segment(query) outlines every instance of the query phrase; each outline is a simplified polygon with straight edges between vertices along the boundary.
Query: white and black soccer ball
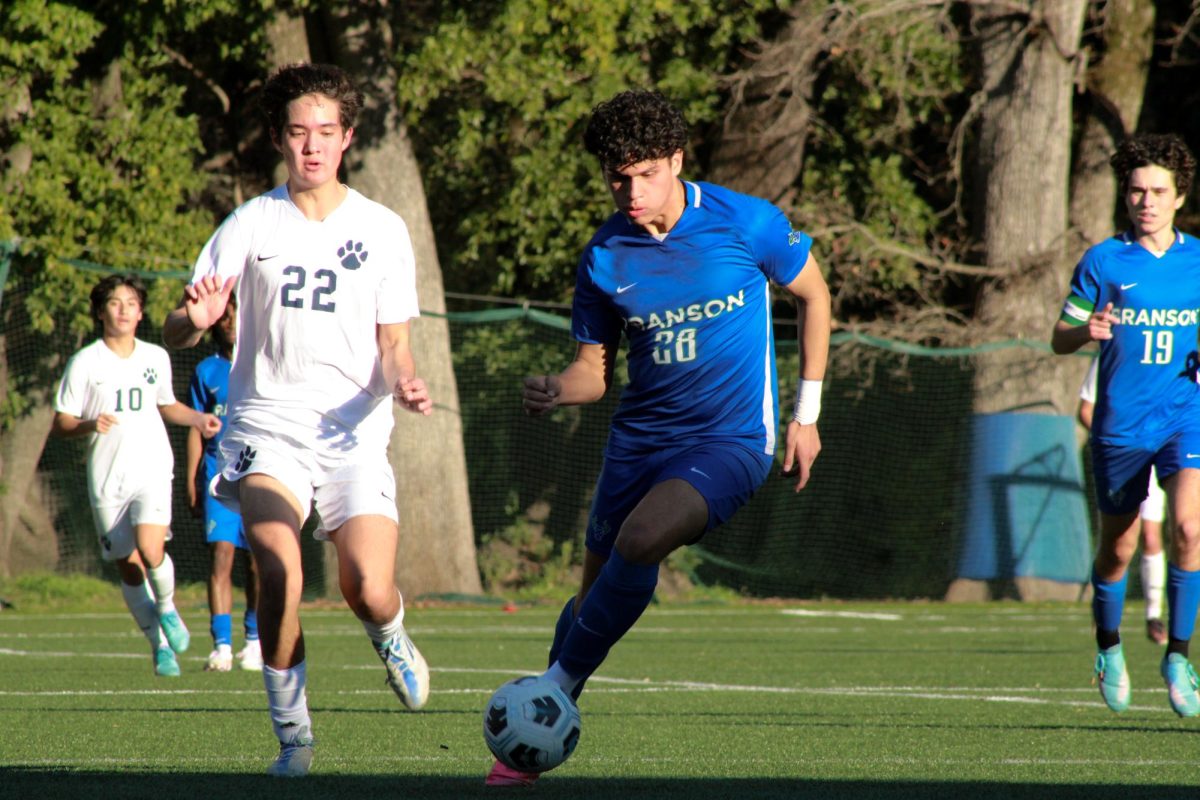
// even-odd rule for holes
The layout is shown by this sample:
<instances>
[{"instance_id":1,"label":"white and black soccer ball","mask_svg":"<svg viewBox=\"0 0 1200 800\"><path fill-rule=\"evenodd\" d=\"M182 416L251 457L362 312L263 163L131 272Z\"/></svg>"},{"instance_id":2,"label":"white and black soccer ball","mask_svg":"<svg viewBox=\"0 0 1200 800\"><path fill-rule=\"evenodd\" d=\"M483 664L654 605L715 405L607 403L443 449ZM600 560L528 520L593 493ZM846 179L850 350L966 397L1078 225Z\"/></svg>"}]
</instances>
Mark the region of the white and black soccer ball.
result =
<instances>
[{"instance_id":1,"label":"white and black soccer ball","mask_svg":"<svg viewBox=\"0 0 1200 800\"><path fill-rule=\"evenodd\" d=\"M580 714L572 698L554 681L538 676L525 676L503 684L490 698L484 712L483 727L484 739L492 753L508 767L523 772L540 773L558 766L569 757L577 745L581 728Z\"/></svg>"}]
</instances>

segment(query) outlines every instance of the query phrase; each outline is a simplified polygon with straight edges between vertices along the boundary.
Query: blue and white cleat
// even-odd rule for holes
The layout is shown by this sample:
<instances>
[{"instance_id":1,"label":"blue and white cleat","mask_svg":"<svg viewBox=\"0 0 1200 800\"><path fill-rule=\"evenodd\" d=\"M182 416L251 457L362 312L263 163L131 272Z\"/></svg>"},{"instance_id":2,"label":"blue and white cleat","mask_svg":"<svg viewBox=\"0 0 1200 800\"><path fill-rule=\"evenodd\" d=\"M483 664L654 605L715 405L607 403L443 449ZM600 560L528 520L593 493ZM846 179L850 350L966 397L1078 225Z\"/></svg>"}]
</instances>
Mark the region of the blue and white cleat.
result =
<instances>
[{"instance_id":1,"label":"blue and white cleat","mask_svg":"<svg viewBox=\"0 0 1200 800\"><path fill-rule=\"evenodd\" d=\"M274 762L267 769L266 774L275 777L285 777L289 778L304 777L309 772L314 752L314 740L307 726L302 726L295 735L286 742L280 742L280 751Z\"/></svg>"},{"instance_id":2,"label":"blue and white cleat","mask_svg":"<svg viewBox=\"0 0 1200 800\"><path fill-rule=\"evenodd\" d=\"M1123 712L1129 707L1131 693L1131 688L1121 644L1097 652L1094 668L1095 679L1098 679L1100 694L1109 708L1115 712Z\"/></svg>"},{"instance_id":3,"label":"blue and white cleat","mask_svg":"<svg viewBox=\"0 0 1200 800\"><path fill-rule=\"evenodd\" d=\"M170 647L176 654L182 654L187 650L190 643L190 635L182 619L176 609L160 615L159 623Z\"/></svg>"},{"instance_id":4,"label":"blue and white cleat","mask_svg":"<svg viewBox=\"0 0 1200 800\"><path fill-rule=\"evenodd\" d=\"M180 676L181 672L174 653L169 647L163 646L154 651L154 672L157 677L176 677Z\"/></svg>"},{"instance_id":5,"label":"blue and white cleat","mask_svg":"<svg viewBox=\"0 0 1200 800\"><path fill-rule=\"evenodd\" d=\"M411 710L419 710L426 704L429 692L429 671L425 660L406 633L402 630L386 643L376 645L376 651L387 671L387 683L406 707Z\"/></svg>"},{"instance_id":6,"label":"blue and white cleat","mask_svg":"<svg viewBox=\"0 0 1200 800\"><path fill-rule=\"evenodd\" d=\"M1200 713L1200 697L1197 693L1197 687L1200 682L1194 669L1185 656L1178 653L1170 653L1161 661L1161 672L1167 687L1170 704L1175 713L1181 717L1193 717Z\"/></svg>"}]
</instances>

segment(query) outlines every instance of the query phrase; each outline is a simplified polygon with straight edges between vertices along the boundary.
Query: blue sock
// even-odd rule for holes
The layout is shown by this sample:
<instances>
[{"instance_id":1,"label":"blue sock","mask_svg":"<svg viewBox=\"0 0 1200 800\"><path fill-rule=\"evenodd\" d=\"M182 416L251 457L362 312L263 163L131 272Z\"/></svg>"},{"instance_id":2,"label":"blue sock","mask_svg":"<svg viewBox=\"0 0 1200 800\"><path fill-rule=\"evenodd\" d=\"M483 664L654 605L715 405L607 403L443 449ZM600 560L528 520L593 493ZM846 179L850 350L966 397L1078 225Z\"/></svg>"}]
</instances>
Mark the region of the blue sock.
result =
<instances>
[{"instance_id":1,"label":"blue sock","mask_svg":"<svg viewBox=\"0 0 1200 800\"><path fill-rule=\"evenodd\" d=\"M1119 629L1121 621L1126 592L1127 574L1122 576L1119 580L1112 582L1102 581L1092 569L1092 582L1094 593L1092 606L1094 618L1098 631L1115 632Z\"/></svg>"},{"instance_id":2,"label":"blue sock","mask_svg":"<svg viewBox=\"0 0 1200 800\"><path fill-rule=\"evenodd\" d=\"M1200 596L1200 571L1185 571L1171 562L1168 566L1167 592L1169 615L1169 638L1186 641L1191 639L1194 630Z\"/></svg>"},{"instance_id":3,"label":"blue sock","mask_svg":"<svg viewBox=\"0 0 1200 800\"><path fill-rule=\"evenodd\" d=\"M211 623L210 628L213 640L215 645L232 645L232 631L231 614L214 614L211 618Z\"/></svg>"},{"instance_id":4,"label":"blue sock","mask_svg":"<svg viewBox=\"0 0 1200 800\"><path fill-rule=\"evenodd\" d=\"M259 638L258 631L256 610L252 608L247 608L244 615L244 624L245 638L248 640L254 640Z\"/></svg>"},{"instance_id":5,"label":"blue sock","mask_svg":"<svg viewBox=\"0 0 1200 800\"><path fill-rule=\"evenodd\" d=\"M614 549L582 604L576 622L570 626L557 658L559 664L571 677L586 678L602 663L612 646L630 629L652 600L658 577L658 564L645 565L629 563Z\"/></svg>"},{"instance_id":6,"label":"blue sock","mask_svg":"<svg viewBox=\"0 0 1200 800\"><path fill-rule=\"evenodd\" d=\"M555 625L554 636L548 659L548 667L553 665L557 659L570 628L575 619L574 608L575 597L571 597L565 604Z\"/></svg>"}]
</instances>

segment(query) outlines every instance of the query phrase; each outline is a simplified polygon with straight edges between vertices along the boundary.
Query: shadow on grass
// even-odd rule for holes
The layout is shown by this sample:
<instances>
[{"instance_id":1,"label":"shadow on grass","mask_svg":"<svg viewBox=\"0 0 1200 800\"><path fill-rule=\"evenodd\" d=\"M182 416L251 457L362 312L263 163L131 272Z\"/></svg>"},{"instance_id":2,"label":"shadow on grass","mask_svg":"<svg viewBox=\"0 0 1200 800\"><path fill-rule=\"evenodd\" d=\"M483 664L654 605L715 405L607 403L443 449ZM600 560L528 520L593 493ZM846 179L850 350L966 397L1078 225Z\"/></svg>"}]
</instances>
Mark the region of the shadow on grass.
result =
<instances>
[{"instance_id":1,"label":"shadow on grass","mask_svg":"<svg viewBox=\"0 0 1200 800\"><path fill-rule=\"evenodd\" d=\"M108 800L172 800L177 797L210 800L277 800L283 796L291 800L362 800L366 798L419 798L423 800L457 800L461 798L536 798L540 800L610 798L621 800L808 800L909 800L931 798L982 800L1021 800L1028 797L1061 800L1093 800L1107 785L962 782L706 778L684 779L601 779L546 776L532 789L500 789L483 787L482 777L321 775L289 780L253 775L201 773L147 773L46 770L0 767L0 798L30 800ZM1121 800L1165 800L1196 796L1196 786L1124 784L1119 787Z\"/></svg>"}]
</instances>

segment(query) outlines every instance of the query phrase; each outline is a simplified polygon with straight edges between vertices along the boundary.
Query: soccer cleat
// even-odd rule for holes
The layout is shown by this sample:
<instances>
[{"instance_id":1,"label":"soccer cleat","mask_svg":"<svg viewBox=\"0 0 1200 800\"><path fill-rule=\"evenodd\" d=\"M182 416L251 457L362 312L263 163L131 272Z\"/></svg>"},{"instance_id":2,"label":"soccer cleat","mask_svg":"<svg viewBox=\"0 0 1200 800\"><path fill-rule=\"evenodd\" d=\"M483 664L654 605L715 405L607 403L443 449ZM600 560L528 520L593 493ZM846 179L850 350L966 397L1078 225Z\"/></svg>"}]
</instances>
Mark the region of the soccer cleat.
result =
<instances>
[{"instance_id":1,"label":"soccer cleat","mask_svg":"<svg viewBox=\"0 0 1200 800\"><path fill-rule=\"evenodd\" d=\"M1146 634L1148 639L1159 645L1165 645L1169 639L1163 621L1157 618L1146 619Z\"/></svg>"},{"instance_id":2,"label":"soccer cleat","mask_svg":"<svg viewBox=\"0 0 1200 800\"><path fill-rule=\"evenodd\" d=\"M163 677L176 677L180 676L181 672L174 653L169 647L164 646L157 649L154 653L154 672L156 676Z\"/></svg>"},{"instance_id":3,"label":"soccer cleat","mask_svg":"<svg viewBox=\"0 0 1200 800\"><path fill-rule=\"evenodd\" d=\"M485 780L485 785L490 786L513 787L528 787L533 785L539 774L523 772L510 768L497 759Z\"/></svg>"},{"instance_id":4,"label":"soccer cleat","mask_svg":"<svg viewBox=\"0 0 1200 800\"><path fill-rule=\"evenodd\" d=\"M1130 701L1131 687L1125 665L1122 647L1120 643L1097 653L1094 668L1095 678L1099 679L1100 694L1110 709L1118 713L1127 709Z\"/></svg>"},{"instance_id":5,"label":"soccer cleat","mask_svg":"<svg viewBox=\"0 0 1200 800\"><path fill-rule=\"evenodd\" d=\"M406 707L411 710L418 710L426 704L429 692L429 671L425 660L406 633L402 630L385 643L375 645L377 654L383 662L387 671L387 683Z\"/></svg>"},{"instance_id":6,"label":"soccer cleat","mask_svg":"<svg viewBox=\"0 0 1200 800\"><path fill-rule=\"evenodd\" d=\"M308 727L304 725L294 737L287 742L280 742L280 751L274 762L267 769L267 774L276 777L302 777L307 775L313 758L314 746L314 740L310 733Z\"/></svg>"},{"instance_id":7,"label":"soccer cleat","mask_svg":"<svg viewBox=\"0 0 1200 800\"><path fill-rule=\"evenodd\" d=\"M261 671L263 667L263 662L260 642L257 638L252 640L247 640L245 646L237 655L240 669L247 671Z\"/></svg>"},{"instance_id":8,"label":"soccer cleat","mask_svg":"<svg viewBox=\"0 0 1200 800\"><path fill-rule=\"evenodd\" d=\"M204 669L205 671L222 672L229 672L232 668L232 664L233 658L231 650L228 645L222 645L211 651L207 659Z\"/></svg>"},{"instance_id":9,"label":"soccer cleat","mask_svg":"<svg viewBox=\"0 0 1200 800\"><path fill-rule=\"evenodd\" d=\"M1181 717L1191 717L1200 714L1200 697L1197 693L1197 687L1200 682L1195 671L1184 655L1177 653L1170 653L1161 661L1161 672L1167 687L1170 704L1175 713Z\"/></svg>"},{"instance_id":10,"label":"soccer cleat","mask_svg":"<svg viewBox=\"0 0 1200 800\"><path fill-rule=\"evenodd\" d=\"M190 635L176 609L160 615L159 621L164 634L171 649L177 654L182 654L187 650L190 643Z\"/></svg>"}]
</instances>

